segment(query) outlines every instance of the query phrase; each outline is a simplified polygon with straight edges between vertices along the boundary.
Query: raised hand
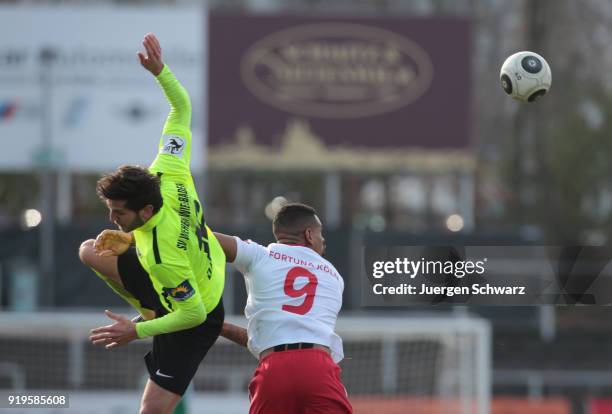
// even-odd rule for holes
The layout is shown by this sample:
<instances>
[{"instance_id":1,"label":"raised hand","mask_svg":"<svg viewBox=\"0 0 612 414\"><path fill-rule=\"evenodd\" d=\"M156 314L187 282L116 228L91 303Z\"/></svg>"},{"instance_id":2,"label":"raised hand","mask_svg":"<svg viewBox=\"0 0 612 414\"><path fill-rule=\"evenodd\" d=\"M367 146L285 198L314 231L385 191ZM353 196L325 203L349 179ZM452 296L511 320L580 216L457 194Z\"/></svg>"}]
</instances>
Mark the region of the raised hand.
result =
<instances>
[{"instance_id":1,"label":"raised hand","mask_svg":"<svg viewBox=\"0 0 612 414\"><path fill-rule=\"evenodd\" d=\"M140 60L141 65L155 76L158 76L162 70L164 66L162 59L162 50L159 41L153 33L149 33L145 35L142 43L147 54L140 52L137 53Z\"/></svg>"}]
</instances>

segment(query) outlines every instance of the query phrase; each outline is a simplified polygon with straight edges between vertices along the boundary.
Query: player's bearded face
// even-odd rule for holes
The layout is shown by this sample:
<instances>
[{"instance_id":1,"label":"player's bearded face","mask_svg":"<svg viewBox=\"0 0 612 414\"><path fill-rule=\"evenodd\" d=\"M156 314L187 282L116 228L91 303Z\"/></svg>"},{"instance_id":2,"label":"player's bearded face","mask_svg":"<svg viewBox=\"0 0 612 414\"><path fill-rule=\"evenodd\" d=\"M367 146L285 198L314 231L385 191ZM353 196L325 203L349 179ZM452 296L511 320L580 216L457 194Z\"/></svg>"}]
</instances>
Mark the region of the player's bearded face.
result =
<instances>
[{"instance_id":1,"label":"player's bearded face","mask_svg":"<svg viewBox=\"0 0 612 414\"><path fill-rule=\"evenodd\" d=\"M122 231L126 232L130 232L143 225L144 221L139 217L138 213L134 212L131 212L132 217L128 220L126 220L120 224L121 223L117 223L117 225Z\"/></svg>"},{"instance_id":2,"label":"player's bearded face","mask_svg":"<svg viewBox=\"0 0 612 414\"><path fill-rule=\"evenodd\" d=\"M139 213L125 207L125 201L119 200L106 200L106 203L109 209L109 220L116 225L117 225L120 230L124 232L130 232L144 224L144 220L140 217Z\"/></svg>"}]
</instances>

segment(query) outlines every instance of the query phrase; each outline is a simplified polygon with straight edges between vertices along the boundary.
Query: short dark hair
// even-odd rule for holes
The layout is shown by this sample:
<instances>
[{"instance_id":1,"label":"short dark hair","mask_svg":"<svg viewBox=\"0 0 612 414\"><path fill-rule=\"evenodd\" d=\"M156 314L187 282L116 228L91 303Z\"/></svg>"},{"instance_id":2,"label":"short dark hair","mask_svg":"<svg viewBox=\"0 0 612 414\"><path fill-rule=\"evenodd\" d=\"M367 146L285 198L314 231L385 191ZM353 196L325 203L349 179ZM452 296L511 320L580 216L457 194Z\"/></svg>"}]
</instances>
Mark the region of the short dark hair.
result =
<instances>
[{"instance_id":1,"label":"short dark hair","mask_svg":"<svg viewBox=\"0 0 612 414\"><path fill-rule=\"evenodd\" d=\"M126 200L125 207L136 212L140 210L150 203L153 207L154 213L160 210L163 204L160 187L160 180L158 176L152 174L145 168L139 166L125 165L120 167L112 173L106 174L97 181L96 192L101 199L120 200Z\"/></svg>"},{"instance_id":2,"label":"short dark hair","mask_svg":"<svg viewBox=\"0 0 612 414\"><path fill-rule=\"evenodd\" d=\"M273 231L275 234L279 231L291 234L296 234L300 233L315 222L316 211L313 207L299 203L287 203L277 213L273 221Z\"/></svg>"}]
</instances>

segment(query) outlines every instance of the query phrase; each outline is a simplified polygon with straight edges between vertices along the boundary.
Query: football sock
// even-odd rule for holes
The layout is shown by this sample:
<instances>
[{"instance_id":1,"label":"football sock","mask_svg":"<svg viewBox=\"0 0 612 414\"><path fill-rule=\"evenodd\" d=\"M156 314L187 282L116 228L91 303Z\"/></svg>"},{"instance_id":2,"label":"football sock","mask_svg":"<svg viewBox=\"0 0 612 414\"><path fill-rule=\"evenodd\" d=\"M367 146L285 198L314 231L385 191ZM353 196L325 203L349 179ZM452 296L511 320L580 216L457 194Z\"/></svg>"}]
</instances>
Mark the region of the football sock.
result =
<instances>
[{"instance_id":1,"label":"football sock","mask_svg":"<svg viewBox=\"0 0 612 414\"><path fill-rule=\"evenodd\" d=\"M118 295L122 298L140 313L145 320L153 319L155 315L154 311L149 309L142 306L139 301L120 284L116 282L92 268L91 268L97 276L101 279Z\"/></svg>"}]
</instances>

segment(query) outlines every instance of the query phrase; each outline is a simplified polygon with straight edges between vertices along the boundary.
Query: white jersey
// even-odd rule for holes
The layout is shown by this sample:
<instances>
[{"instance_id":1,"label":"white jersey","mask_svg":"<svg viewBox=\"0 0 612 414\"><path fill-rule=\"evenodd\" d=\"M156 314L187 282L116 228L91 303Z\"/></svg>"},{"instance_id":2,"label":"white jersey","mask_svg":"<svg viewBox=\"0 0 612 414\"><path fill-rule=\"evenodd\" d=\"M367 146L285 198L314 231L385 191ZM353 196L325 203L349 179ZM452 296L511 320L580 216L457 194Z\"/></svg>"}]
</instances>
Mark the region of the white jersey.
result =
<instances>
[{"instance_id":1,"label":"white jersey","mask_svg":"<svg viewBox=\"0 0 612 414\"><path fill-rule=\"evenodd\" d=\"M343 357L342 340L334 331L338 314L341 308L344 285L343 279L333 265L310 248L301 246L273 243L266 247L251 241L246 241L236 238L237 252L234 265L244 275L248 295L245 313L248 323L248 348L257 357L266 349L281 344L307 342L330 347L332 359L338 363Z\"/></svg>"}]
</instances>

